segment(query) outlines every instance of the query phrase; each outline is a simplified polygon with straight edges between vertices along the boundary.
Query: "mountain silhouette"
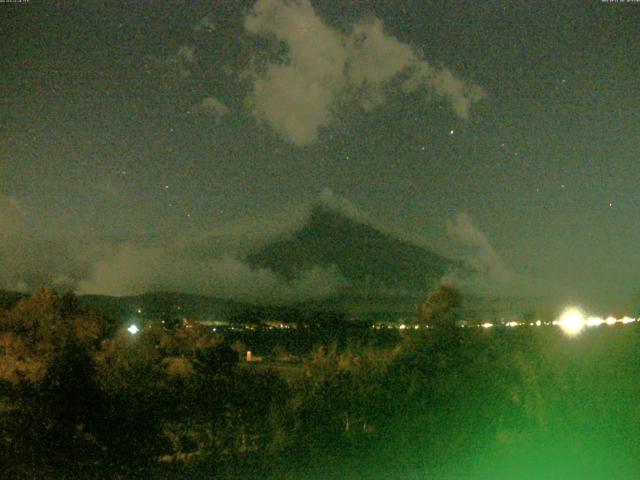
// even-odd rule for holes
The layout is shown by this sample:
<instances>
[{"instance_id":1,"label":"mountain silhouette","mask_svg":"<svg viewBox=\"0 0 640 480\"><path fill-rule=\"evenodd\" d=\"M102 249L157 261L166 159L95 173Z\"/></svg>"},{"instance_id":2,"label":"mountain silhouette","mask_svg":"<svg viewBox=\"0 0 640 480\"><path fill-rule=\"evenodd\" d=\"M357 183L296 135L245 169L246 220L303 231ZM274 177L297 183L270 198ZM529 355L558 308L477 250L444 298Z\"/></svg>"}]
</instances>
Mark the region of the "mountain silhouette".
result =
<instances>
[{"instance_id":1,"label":"mountain silhouette","mask_svg":"<svg viewBox=\"0 0 640 480\"><path fill-rule=\"evenodd\" d=\"M286 238L274 241L246 257L252 267L267 268L291 280L301 273L316 266L334 269L349 285L361 289L418 293L423 295L431 288L451 269L457 266L457 262L384 232L362 221L354 219L336 209L320 203L312 207L308 221L300 228Z\"/></svg>"}]
</instances>

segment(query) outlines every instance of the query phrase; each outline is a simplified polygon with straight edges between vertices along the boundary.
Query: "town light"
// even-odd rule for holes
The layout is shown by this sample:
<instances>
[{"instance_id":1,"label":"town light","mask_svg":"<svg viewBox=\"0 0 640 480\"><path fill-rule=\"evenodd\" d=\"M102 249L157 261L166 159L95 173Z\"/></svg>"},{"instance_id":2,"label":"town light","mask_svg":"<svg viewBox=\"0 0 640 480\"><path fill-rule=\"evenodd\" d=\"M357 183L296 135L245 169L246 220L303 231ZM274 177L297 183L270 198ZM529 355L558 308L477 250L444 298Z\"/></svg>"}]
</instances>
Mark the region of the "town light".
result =
<instances>
[{"instance_id":1,"label":"town light","mask_svg":"<svg viewBox=\"0 0 640 480\"><path fill-rule=\"evenodd\" d=\"M133 324L127 328L127 330L130 334L134 335L138 333L140 329L134 324Z\"/></svg>"},{"instance_id":2,"label":"town light","mask_svg":"<svg viewBox=\"0 0 640 480\"><path fill-rule=\"evenodd\" d=\"M570 307L565 309L558 320L554 323L558 325L563 331L563 332L569 336L574 336L580 333L585 326L585 317L581 310L575 307Z\"/></svg>"}]
</instances>

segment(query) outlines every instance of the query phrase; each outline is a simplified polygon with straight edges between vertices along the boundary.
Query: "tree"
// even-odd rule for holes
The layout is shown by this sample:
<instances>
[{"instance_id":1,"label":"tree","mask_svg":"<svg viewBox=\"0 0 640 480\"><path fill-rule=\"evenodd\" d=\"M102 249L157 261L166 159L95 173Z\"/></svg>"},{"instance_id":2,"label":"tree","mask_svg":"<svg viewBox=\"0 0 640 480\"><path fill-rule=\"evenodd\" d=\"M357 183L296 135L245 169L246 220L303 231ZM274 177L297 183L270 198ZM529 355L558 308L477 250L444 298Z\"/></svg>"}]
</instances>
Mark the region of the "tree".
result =
<instances>
[{"instance_id":1,"label":"tree","mask_svg":"<svg viewBox=\"0 0 640 480\"><path fill-rule=\"evenodd\" d=\"M80 310L73 295L67 295L61 299L53 289L44 288L37 291L30 297L21 299L9 312L0 319L0 351L4 354L0 360L0 378L13 383L20 381L36 383L43 379L50 365L64 352L67 346L74 345L89 352L93 351L102 333L103 321L95 315L87 315Z\"/></svg>"},{"instance_id":2,"label":"tree","mask_svg":"<svg viewBox=\"0 0 640 480\"><path fill-rule=\"evenodd\" d=\"M96 384L92 354L102 333L102 321L94 316L85 316L72 294L61 298L51 289L40 289L30 297L21 299L0 321L0 382L9 405L3 416L3 439L12 446L9 455L14 471L0 473L2 477L16 478L18 471L43 471L49 468L59 468L69 472L70 476L78 476L69 469L92 465L100 449L91 431L100 417L100 393Z\"/></svg>"},{"instance_id":3,"label":"tree","mask_svg":"<svg viewBox=\"0 0 640 480\"><path fill-rule=\"evenodd\" d=\"M453 327L459 319L462 306L462 295L460 291L453 287L448 285L441 285L429 295L426 302L423 307L423 318L425 322L433 327Z\"/></svg>"}]
</instances>

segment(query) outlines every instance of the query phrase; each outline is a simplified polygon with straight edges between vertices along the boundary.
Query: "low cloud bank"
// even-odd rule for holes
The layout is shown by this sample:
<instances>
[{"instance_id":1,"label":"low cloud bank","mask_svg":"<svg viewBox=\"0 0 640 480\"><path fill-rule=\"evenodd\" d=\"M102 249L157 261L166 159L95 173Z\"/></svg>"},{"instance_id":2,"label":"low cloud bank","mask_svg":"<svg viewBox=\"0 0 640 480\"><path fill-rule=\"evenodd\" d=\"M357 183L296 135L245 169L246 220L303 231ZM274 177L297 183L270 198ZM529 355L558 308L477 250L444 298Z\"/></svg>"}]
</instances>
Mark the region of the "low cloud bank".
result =
<instances>
[{"instance_id":1,"label":"low cloud bank","mask_svg":"<svg viewBox=\"0 0 640 480\"><path fill-rule=\"evenodd\" d=\"M293 302L322 297L336 293L345 281L335 269L316 266L302 272L292 280L288 280L267 269L251 267L245 260L246 255L273 241L287 237L303 226L309 216L311 205L305 205L290 209L284 213L243 219L214 227L194 238L177 238L151 245L132 242L113 242L99 241L89 244L83 244L71 238L45 239L26 229L24 220L27 214L17 200L0 195L0 289L27 292L44 285L51 286L63 291L74 290L79 294L131 295L160 290L198 294L261 303Z\"/></svg>"},{"instance_id":2,"label":"low cloud bank","mask_svg":"<svg viewBox=\"0 0 640 480\"><path fill-rule=\"evenodd\" d=\"M300 276L292 281L287 281L269 270L251 267L238 257L226 256L203 259L195 258L186 251L169 247L141 247L130 244L121 246L96 264L90 277L78 284L78 294L97 293L116 296L140 294L151 291L176 291L187 293L201 294L252 302L271 303L300 301L332 294L337 290L343 280L333 269L325 269L318 267L302 272Z\"/></svg>"},{"instance_id":3,"label":"low cloud bank","mask_svg":"<svg viewBox=\"0 0 640 480\"><path fill-rule=\"evenodd\" d=\"M243 219L213 227L196 237L171 239L151 245L132 242L98 242L83 244L72 239L45 239L25 230L24 219L27 214L17 200L0 195L0 289L29 291L43 285L53 286L61 290L75 290L80 294L131 295L160 290L199 294L262 303L292 302L324 297L337 292L348 283L335 268L312 267L302 272L294 280L288 280L268 269L253 267L245 260L249 254L275 241L286 239L305 225L314 206L320 205L339 212L351 219L385 231L383 227L371 222L365 214L349 201L326 188L316 201L286 209L283 213ZM547 294L551 288L542 282L515 273L494 249L487 237L467 214L460 214L446 225L452 248L450 253L470 267L449 273L441 280L469 292L490 296L526 296Z\"/></svg>"},{"instance_id":4,"label":"low cloud bank","mask_svg":"<svg viewBox=\"0 0 640 480\"><path fill-rule=\"evenodd\" d=\"M74 249L71 242L66 239L41 238L36 232L28 230L25 224L25 220L29 213L20 203L17 199L0 194L0 288L10 290L26 292L41 285L50 285L65 289L73 288L79 278L88 273L88 267Z\"/></svg>"},{"instance_id":5,"label":"low cloud bank","mask_svg":"<svg viewBox=\"0 0 640 480\"><path fill-rule=\"evenodd\" d=\"M494 249L485 233L474 223L470 215L463 213L458 213L455 218L447 223L447 233L452 243L452 253L458 258L464 262L468 269L452 271L445 276L442 281L474 294L485 296L503 296L512 297L549 296L552 290L548 283L514 272Z\"/></svg>"}]
</instances>

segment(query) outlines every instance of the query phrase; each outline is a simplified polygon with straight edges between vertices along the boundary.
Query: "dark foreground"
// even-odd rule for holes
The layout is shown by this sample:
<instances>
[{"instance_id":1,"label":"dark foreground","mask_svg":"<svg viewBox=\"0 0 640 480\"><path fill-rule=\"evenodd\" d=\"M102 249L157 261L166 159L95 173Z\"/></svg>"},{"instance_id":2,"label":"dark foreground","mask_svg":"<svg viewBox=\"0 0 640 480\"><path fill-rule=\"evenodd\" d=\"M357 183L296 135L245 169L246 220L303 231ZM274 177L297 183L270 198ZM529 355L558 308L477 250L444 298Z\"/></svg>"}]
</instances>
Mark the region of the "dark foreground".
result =
<instances>
[{"instance_id":1,"label":"dark foreground","mask_svg":"<svg viewBox=\"0 0 640 480\"><path fill-rule=\"evenodd\" d=\"M291 355L281 346L273 349L269 364L245 364L239 360L240 343L187 323L170 330L150 327L133 336L122 330L110 328L98 314L81 310L70 298L60 298L45 290L0 315L0 478L301 479L640 479L640 332L635 325L597 328L568 339L553 327L498 330L443 328L425 333L416 332L374 345L363 344L362 338L317 346L305 355Z\"/></svg>"}]
</instances>

